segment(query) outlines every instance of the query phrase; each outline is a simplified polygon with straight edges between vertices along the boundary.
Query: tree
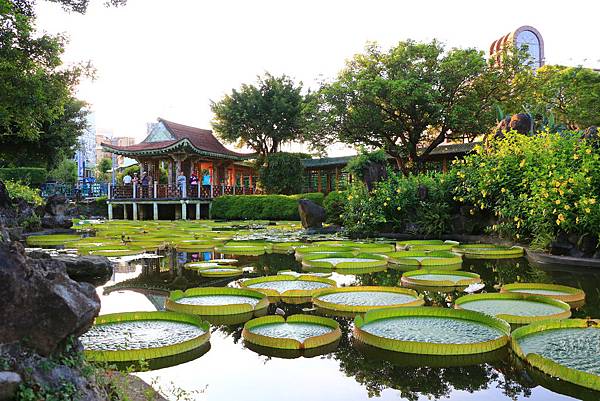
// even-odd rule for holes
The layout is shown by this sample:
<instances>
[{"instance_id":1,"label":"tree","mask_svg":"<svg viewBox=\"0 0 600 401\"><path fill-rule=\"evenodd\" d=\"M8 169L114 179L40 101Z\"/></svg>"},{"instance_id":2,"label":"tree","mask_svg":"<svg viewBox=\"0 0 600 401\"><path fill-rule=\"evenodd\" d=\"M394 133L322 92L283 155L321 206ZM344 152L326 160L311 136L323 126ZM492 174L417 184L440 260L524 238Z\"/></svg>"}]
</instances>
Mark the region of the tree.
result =
<instances>
[{"instance_id":1,"label":"tree","mask_svg":"<svg viewBox=\"0 0 600 401\"><path fill-rule=\"evenodd\" d=\"M96 168L98 177L99 178L105 181L109 181L111 180L112 160L113 159L108 158L104 158L102 159L101 159Z\"/></svg>"},{"instance_id":2,"label":"tree","mask_svg":"<svg viewBox=\"0 0 600 401\"><path fill-rule=\"evenodd\" d=\"M80 77L91 72L89 66L77 65L70 67L63 66L60 58L63 52L65 40L62 36L43 35L39 37L34 37L34 17L19 13L19 8L7 0L0 0L0 81L0 157L5 163L35 165L52 168L65 156L70 157L78 135L85 126L83 107L84 103L75 99L73 94Z\"/></svg>"},{"instance_id":3,"label":"tree","mask_svg":"<svg viewBox=\"0 0 600 401\"><path fill-rule=\"evenodd\" d=\"M592 69L580 67L569 67L554 65L545 65L537 70L532 91L532 96L528 99L524 99L525 104L531 104L533 110L544 115L553 114L557 122L565 125L568 129L579 130L592 126L600 126L600 74Z\"/></svg>"},{"instance_id":4,"label":"tree","mask_svg":"<svg viewBox=\"0 0 600 401\"><path fill-rule=\"evenodd\" d=\"M297 154L281 152L269 154L264 164L259 169L259 181L266 192L272 194L283 194L287 195L301 193L304 179L304 168L300 158Z\"/></svg>"},{"instance_id":5,"label":"tree","mask_svg":"<svg viewBox=\"0 0 600 401\"><path fill-rule=\"evenodd\" d=\"M351 59L333 82L324 84L319 91L308 96L306 115L310 115L307 124L307 131L314 147L318 148L335 141L384 149L391 156L406 175L412 169L417 170L425 157L447 138L465 137L470 140L487 131L495 122L495 106L510 98L517 88L510 84L511 78L524 69L520 62L523 53L515 52L510 57L507 53L500 62L486 61L482 52L474 49L452 49L446 52L440 42L420 43L405 41L387 51L383 51L375 44L367 45L365 52Z\"/></svg>"},{"instance_id":6,"label":"tree","mask_svg":"<svg viewBox=\"0 0 600 401\"><path fill-rule=\"evenodd\" d=\"M299 138L303 127L302 112L303 98L301 94L302 84L295 85L293 81L285 75L276 78L268 73L263 77L259 77L256 85L243 84L239 90L234 90L218 102L211 102L211 108L214 114L213 127L221 139L231 143L236 142L240 145L247 145L262 156L277 152L282 144L293 141Z\"/></svg>"}]
</instances>

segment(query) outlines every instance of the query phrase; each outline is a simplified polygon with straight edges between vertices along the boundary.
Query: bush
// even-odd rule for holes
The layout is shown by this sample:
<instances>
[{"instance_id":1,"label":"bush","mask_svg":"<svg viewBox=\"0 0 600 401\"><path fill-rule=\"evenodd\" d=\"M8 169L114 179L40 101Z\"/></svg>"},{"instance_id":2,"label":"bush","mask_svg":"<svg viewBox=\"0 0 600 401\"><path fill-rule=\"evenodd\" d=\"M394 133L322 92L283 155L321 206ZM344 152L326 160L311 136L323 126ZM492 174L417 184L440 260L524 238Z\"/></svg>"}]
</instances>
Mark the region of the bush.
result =
<instances>
[{"instance_id":1,"label":"bush","mask_svg":"<svg viewBox=\"0 0 600 401\"><path fill-rule=\"evenodd\" d=\"M42 168L28 167L16 167L14 168L0 168L0 180L5 181L21 182L34 187L37 187L46 182L47 178L47 174L46 170Z\"/></svg>"},{"instance_id":2,"label":"bush","mask_svg":"<svg viewBox=\"0 0 600 401\"><path fill-rule=\"evenodd\" d=\"M387 179L377 183L375 188L370 194L362 183L356 183L348 193L343 222L344 227L350 235L367 236L385 230L408 233L420 236L438 236L449 231L451 222L451 214L456 205L452 198L452 189L455 184L455 177L451 174L431 173L427 174L404 176L403 174L390 172ZM422 199L420 195L421 191L426 191Z\"/></svg>"},{"instance_id":3,"label":"bush","mask_svg":"<svg viewBox=\"0 0 600 401\"><path fill-rule=\"evenodd\" d=\"M348 195L348 191L333 191L326 196L323 201L323 206L326 212L327 222L333 224L342 225L346 206L348 202L347 199Z\"/></svg>"},{"instance_id":4,"label":"bush","mask_svg":"<svg viewBox=\"0 0 600 401\"><path fill-rule=\"evenodd\" d=\"M299 220L298 203L299 199L308 199L318 204L323 204L324 195L321 193L306 193L308 194L284 195L255 195L223 196L215 198L211 206L211 210L212 218L216 219L237 220Z\"/></svg>"},{"instance_id":5,"label":"bush","mask_svg":"<svg viewBox=\"0 0 600 401\"><path fill-rule=\"evenodd\" d=\"M77 162L73 160L67 159L63 159L55 168L48 173L49 177L54 180L60 182L71 184L75 184L78 179L78 171Z\"/></svg>"},{"instance_id":6,"label":"bush","mask_svg":"<svg viewBox=\"0 0 600 401\"><path fill-rule=\"evenodd\" d=\"M268 156L264 165L259 168L259 181L262 187L267 193L274 194L285 194L287 195L300 193L302 189L304 176L304 168L300 157L296 154L278 152Z\"/></svg>"},{"instance_id":7,"label":"bush","mask_svg":"<svg viewBox=\"0 0 600 401\"><path fill-rule=\"evenodd\" d=\"M44 204L44 200L40 195L40 189L33 189L25 185L18 182L10 181L4 181L8 192L11 199L23 198L27 202L39 206Z\"/></svg>"},{"instance_id":8,"label":"bush","mask_svg":"<svg viewBox=\"0 0 600 401\"><path fill-rule=\"evenodd\" d=\"M455 191L455 199L477 210L488 210L496 216L499 222L490 229L500 235L512 239L533 242L537 248L543 247L561 231L570 234L580 234L589 233L596 237L600 234L600 157L592 143L581 139L581 135L575 132L541 133L535 136L527 136L512 132L503 139L492 139L485 146L478 146L474 153L454 165L459 182Z\"/></svg>"}]
</instances>

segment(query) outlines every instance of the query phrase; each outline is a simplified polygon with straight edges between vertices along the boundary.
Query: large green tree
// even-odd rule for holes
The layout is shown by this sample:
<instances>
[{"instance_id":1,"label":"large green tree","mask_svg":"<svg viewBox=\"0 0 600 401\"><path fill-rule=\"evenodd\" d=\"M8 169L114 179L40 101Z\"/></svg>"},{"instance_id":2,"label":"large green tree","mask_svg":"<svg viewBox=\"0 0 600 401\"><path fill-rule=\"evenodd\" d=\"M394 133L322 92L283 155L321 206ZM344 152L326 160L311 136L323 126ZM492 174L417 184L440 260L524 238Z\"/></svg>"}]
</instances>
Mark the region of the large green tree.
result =
<instances>
[{"instance_id":1,"label":"large green tree","mask_svg":"<svg viewBox=\"0 0 600 401\"><path fill-rule=\"evenodd\" d=\"M214 114L213 127L220 138L228 142L248 146L262 156L277 152L282 144L296 140L301 136L303 125L303 116L302 111L304 98L301 93L302 84L295 84L292 79L284 75L277 77L267 74L258 78L257 84L243 84L239 90L234 90L219 101L210 103Z\"/></svg>"},{"instance_id":2,"label":"large green tree","mask_svg":"<svg viewBox=\"0 0 600 401\"><path fill-rule=\"evenodd\" d=\"M580 130L592 126L600 126L600 73L589 68L577 67L569 67L554 65L545 65L537 70L534 83L531 87L531 94L527 99L523 99L524 104L530 104L534 112L544 115L553 115L557 124L561 124L572 130Z\"/></svg>"},{"instance_id":3,"label":"large green tree","mask_svg":"<svg viewBox=\"0 0 600 401\"><path fill-rule=\"evenodd\" d=\"M318 148L335 141L384 149L390 155L395 158L400 168L406 173L413 169L418 169L423 159L437 146L447 138L464 137L471 139L488 131L495 122L495 107L512 96L517 88L510 84L513 77L524 69L519 62L519 53L512 56L504 55L502 62L487 62L482 52L474 49L452 49L447 52L439 42L421 43L405 41L386 51L374 44L368 44L364 52L349 60L335 81L323 85L319 91L309 95L308 107L304 110L308 117L307 134L312 140L313 146Z\"/></svg>"},{"instance_id":4,"label":"large green tree","mask_svg":"<svg viewBox=\"0 0 600 401\"><path fill-rule=\"evenodd\" d=\"M21 8L6 0L0 0L0 159L5 164L34 165L52 168L65 156L71 156L77 137L85 126L83 109L84 103L76 100L73 94L80 77L90 71L86 65L63 66L61 60L65 39L61 36L40 35L36 37L34 30L34 17L21 13Z\"/></svg>"}]
</instances>

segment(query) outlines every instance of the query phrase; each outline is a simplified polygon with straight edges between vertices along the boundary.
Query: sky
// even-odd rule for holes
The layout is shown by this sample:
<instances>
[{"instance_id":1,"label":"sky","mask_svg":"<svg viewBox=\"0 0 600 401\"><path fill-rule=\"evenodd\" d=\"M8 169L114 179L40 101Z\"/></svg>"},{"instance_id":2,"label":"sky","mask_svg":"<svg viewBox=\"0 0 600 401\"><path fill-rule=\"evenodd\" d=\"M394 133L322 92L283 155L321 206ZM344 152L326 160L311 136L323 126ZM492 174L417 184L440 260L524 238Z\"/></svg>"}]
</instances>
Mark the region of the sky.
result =
<instances>
[{"instance_id":1,"label":"sky","mask_svg":"<svg viewBox=\"0 0 600 401\"><path fill-rule=\"evenodd\" d=\"M65 12L57 4L39 0L37 26L38 32L65 33L70 39L63 58L67 64L90 60L96 70L96 79L79 84L77 96L90 104L99 131L109 131L118 136L132 136L142 141L146 133L146 124L160 117L184 124L211 129L210 101L217 101L243 83L253 83L258 75L267 71L275 75L286 74L310 88L316 88L319 81L334 78L347 59L362 51L367 41L374 41L386 48L408 38L426 42L436 37L449 47L473 47L487 51L491 42L523 25L532 25L540 31L545 43L546 63L600 68L600 52L598 22L600 0L545 1L535 0L472 1L462 0L302 0L128 0L126 7L106 8L103 0L92 0L86 15ZM330 156L348 152L343 147L335 146L330 151Z\"/></svg>"}]
</instances>

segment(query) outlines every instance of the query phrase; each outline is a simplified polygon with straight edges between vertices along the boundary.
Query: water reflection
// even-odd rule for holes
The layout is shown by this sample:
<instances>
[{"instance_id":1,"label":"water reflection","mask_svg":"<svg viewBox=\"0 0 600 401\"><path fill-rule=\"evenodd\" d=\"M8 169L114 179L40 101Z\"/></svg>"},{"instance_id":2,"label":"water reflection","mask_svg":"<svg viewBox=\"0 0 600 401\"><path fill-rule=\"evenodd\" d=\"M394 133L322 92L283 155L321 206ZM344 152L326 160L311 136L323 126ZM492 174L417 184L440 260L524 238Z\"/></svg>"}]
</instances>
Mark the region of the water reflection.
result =
<instances>
[{"instance_id":1,"label":"water reflection","mask_svg":"<svg viewBox=\"0 0 600 401\"><path fill-rule=\"evenodd\" d=\"M138 374L149 382L154 378L165 385L171 381L188 390L204 389L203 398L218 400L245 399L327 400L372 398L416 401L423 398L436 399L448 397L459 399L566 400L570 397L600 400L599 394L554 380L525 367L505 349L496 353L464 358L434 358L385 352L353 342L351 334L352 319L336 317L344 334L336 348L319 350L321 355L280 355L269 350L244 345L241 335L243 324L211 326L211 350L200 357L163 369ZM184 268L184 263L226 257L238 259L237 266L244 267L244 278L276 274L283 270L302 271L302 266L292 255L275 253L253 257L215 254L211 252L166 252L163 258L133 261L126 266L119 266L110 282L98 290L102 299L102 313L137 310L161 310L169 290L195 287L236 285L237 279L227 278L218 279L202 277L194 270ZM463 270L479 273L487 291L496 292L501 284L530 281L562 284L584 289L587 295L586 304L573 314L578 317L600 317L600 275L591 270L533 267L524 259L503 261L465 260ZM340 285L362 285L399 286L402 271L395 269L346 276L335 271L331 277ZM427 305L449 306L462 292L441 293L429 291L424 293ZM288 315L296 313L317 313L308 305L291 305L280 303L269 308L270 315L277 306Z\"/></svg>"}]
</instances>

